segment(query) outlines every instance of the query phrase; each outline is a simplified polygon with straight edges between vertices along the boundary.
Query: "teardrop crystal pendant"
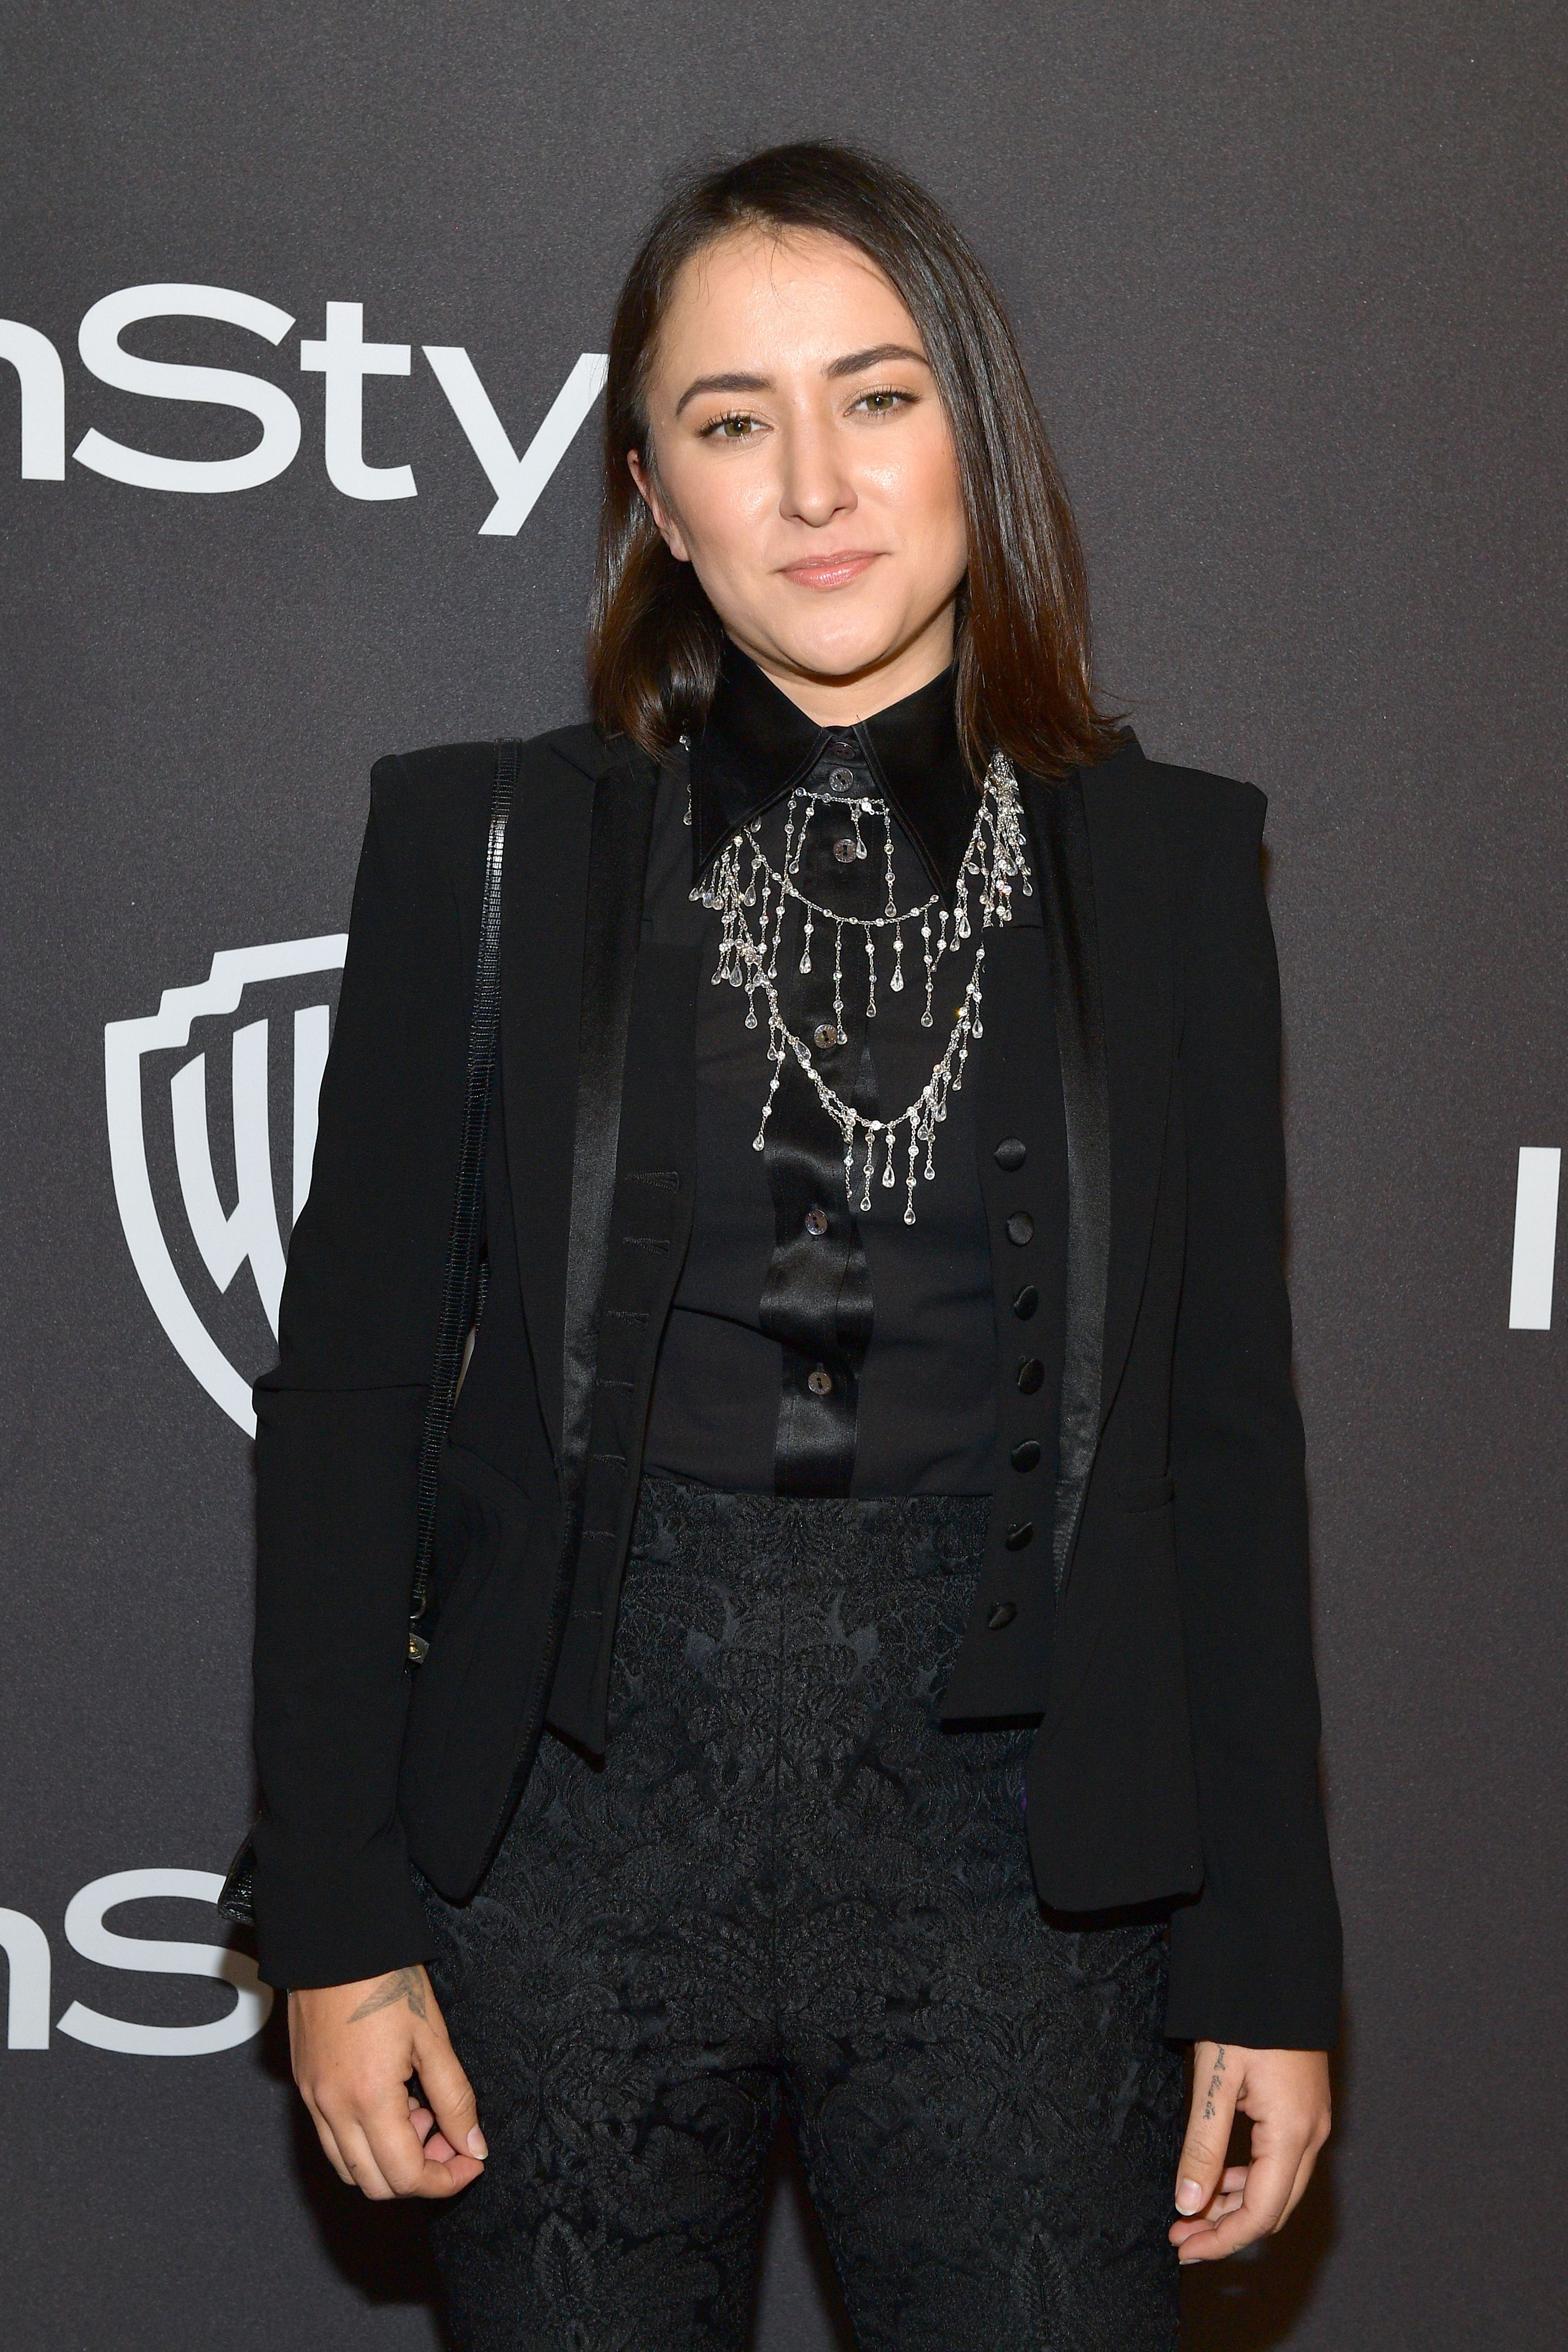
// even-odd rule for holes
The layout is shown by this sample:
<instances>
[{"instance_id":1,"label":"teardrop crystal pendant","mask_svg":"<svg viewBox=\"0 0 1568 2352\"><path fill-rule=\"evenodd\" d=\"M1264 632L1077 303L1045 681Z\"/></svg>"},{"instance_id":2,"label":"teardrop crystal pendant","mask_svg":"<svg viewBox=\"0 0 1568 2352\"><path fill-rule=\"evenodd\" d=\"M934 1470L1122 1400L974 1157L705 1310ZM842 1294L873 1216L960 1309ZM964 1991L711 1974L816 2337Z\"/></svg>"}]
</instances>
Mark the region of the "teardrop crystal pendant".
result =
<instances>
[{"instance_id":1,"label":"teardrop crystal pendant","mask_svg":"<svg viewBox=\"0 0 1568 2352\"><path fill-rule=\"evenodd\" d=\"M720 952L715 975L748 991L747 1026L759 1026L756 1000L761 995L767 1014L771 1078L753 1148L761 1150L786 1054L793 1055L841 1136L847 1197L852 1208L858 1178L860 1213L869 1213L879 1140L884 1150L879 1190L894 1187L894 1136L902 1129L908 1138L903 1223L913 1225L915 1183L933 1180L935 1129L946 1120L948 1095L961 1090L971 1042L984 1036L981 1016L985 932L1011 922L1013 889L1032 895L1016 778L1004 754L991 760L951 908L935 896L900 912L894 896L890 823L886 803L866 799L851 810L858 856L867 855L859 826L862 814L883 815L888 890L884 913L870 919L848 917L807 898L796 883L807 827L825 797L797 789L786 813L784 865L775 870L763 851L757 822L732 836L693 896L721 916ZM799 971L810 974L813 923L819 917L834 927L833 1045L844 1045L844 932L859 932L867 956L867 1020L876 1017L876 934L891 929L893 956L889 989L902 993L902 925L919 921L926 987L921 1026L931 1027L934 981L942 959L973 938L974 960L948 1042L920 1094L894 1119L868 1118L840 1095L817 1068L812 1048L784 1021L775 983L787 906L792 900L802 907L803 936ZM969 911L972 886L977 915Z\"/></svg>"}]
</instances>

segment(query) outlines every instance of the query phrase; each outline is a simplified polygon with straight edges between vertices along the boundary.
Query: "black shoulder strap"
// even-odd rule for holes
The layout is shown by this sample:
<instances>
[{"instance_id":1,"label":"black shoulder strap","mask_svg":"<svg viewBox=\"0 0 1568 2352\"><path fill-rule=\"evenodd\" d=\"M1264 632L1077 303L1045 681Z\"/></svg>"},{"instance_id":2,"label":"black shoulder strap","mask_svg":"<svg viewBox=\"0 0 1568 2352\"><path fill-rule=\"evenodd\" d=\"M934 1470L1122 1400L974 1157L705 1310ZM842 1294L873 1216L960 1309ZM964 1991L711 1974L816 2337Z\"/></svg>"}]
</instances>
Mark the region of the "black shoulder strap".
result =
<instances>
[{"instance_id":1,"label":"black shoulder strap","mask_svg":"<svg viewBox=\"0 0 1568 2352\"><path fill-rule=\"evenodd\" d=\"M489 1104L499 1022L499 976L504 844L521 746L516 741L498 742L468 1056L464 1129L454 1205L441 1318L419 1458L416 1542L410 1606L409 1663L421 1664L429 1645L416 1629L427 1604L436 1510L437 1466L458 1387L473 1298Z\"/></svg>"},{"instance_id":2,"label":"black shoulder strap","mask_svg":"<svg viewBox=\"0 0 1568 2352\"><path fill-rule=\"evenodd\" d=\"M489 824L475 988L468 1046L464 1127L439 1335L419 1459L416 1550L411 1595L408 1661L416 1666L427 1654L428 1642L416 1630L426 1606L435 1517L437 1467L455 1398L468 1326L481 1197L485 1134L499 1018L499 962L504 841L521 749L518 741L499 741ZM232 1861L216 1906L221 1915L237 1925L254 1926L254 1824Z\"/></svg>"}]
</instances>

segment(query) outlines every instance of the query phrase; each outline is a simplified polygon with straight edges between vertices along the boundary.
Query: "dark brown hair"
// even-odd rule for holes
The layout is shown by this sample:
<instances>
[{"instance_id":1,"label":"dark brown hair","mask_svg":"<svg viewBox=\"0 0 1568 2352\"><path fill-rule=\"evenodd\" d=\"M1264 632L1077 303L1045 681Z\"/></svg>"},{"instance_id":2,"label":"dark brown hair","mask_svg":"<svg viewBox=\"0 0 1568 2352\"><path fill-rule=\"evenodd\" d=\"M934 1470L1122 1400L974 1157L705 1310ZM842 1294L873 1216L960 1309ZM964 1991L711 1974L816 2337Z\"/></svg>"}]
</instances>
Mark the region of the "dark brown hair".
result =
<instances>
[{"instance_id":1,"label":"dark brown hair","mask_svg":"<svg viewBox=\"0 0 1568 2352\"><path fill-rule=\"evenodd\" d=\"M716 683L723 631L691 567L671 556L628 472L628 449L652 470L646 387L658 331L684 263L720 236L744 227L827 232L856 247L885 274L918 327L952 433L967 518L969 565L957 612L958 720L966 755L977 776L997 748L1027 772L1049 776L1101 759L1115 744L1118 730L1097 709L1090 682L1088 605L1081 547L1005 312L981 264L950 218L915 182L887 163L840 144L805 142L773 148L684 182L661 209L629 270L610 336L601 522L589 640L589 683L593 712L606 735L626 734L658 757L705 717Z\"/></svg>"}]
</instances>

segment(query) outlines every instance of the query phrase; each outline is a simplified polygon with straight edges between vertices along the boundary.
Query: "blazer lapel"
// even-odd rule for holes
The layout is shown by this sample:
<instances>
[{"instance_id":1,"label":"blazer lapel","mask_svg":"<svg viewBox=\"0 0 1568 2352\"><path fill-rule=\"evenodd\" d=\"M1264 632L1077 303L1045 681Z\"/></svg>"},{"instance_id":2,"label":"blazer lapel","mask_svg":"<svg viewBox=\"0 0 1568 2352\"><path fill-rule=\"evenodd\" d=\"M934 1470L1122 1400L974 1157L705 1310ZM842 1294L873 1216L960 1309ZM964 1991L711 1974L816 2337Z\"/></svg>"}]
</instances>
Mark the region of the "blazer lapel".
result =
<instances>
[{"instance_id":1,"label":"blazer lapel","mask_svg":"<svg viewBox=\"0 0 1568 2352\"><path fill-rule=\"evenodd\" d=\"M1058 1594L1066 1580L1100 1426L1106 1302L1110 1237L1110 1117L1094 886L1081 780L1077 774L1058 784L1026 777L1020 785L1037 843L1042 919L1051 980L1067 1139L1068 1225L1062 1386L1058 1426L1058 1468L1052 1531L1053 1572Z\"/></svg>"},{"instance_id":2,"label":"blazer lapel","mask_svg":"<svg viewBox=\"0 0 1568 2352\"><path fill-rule=\"evenodd\" d=\"M547 1435L558 1459L562 1420L562 1333L573 1151L572 1105L575 1100L584 904L586 892L593 795L579 767L553 750L539 763L526 762L515 803L503 880L500 1076L509 1177L525 1321Z\"/></svg>"},{"instance_id":3,"label":"blazer lapel","mask_svg":"<svg viewBox=\"0 0 1568 2352\"><path fill-rule=\"evenodd\" d=\"M1091 859L1109 1106L1110 1234L1100 1407L1100 1427L1114 1400L1128 1354L1144 1282L1163 1149L1173 1066L1173 985L1168 867L1159 821L1152 803L1146 760L1133 739L1105 763L1083 775L1083 805Z\"/></svg>"},{"instance_id":4,"label":"blazer lapel","mask_svg":"<svg viewBox=\"0 0 1568 2352\"><path fill-rule=\"evenodd\" d=\"M1053 1567L1058 1593L1066 1584L1100 1436L1123 1370L1144 1278L1163 1149L1172 1069L1172 978L1165 879L1156 824L1146 797L1143 755L1133 740L1102 766L1054 785L1026 778L1022 788L1039 846L1043 919L1051 972L1068 1143L1068 1253L1058 1479L1053 1527Z\"/></svg>"},{"instance_id":5,"label":"blazer lapel","mask_svg":"<svg viewBox=\"0 0 1568 2352\"><path fill-rule=\"evenodd\" d=\"M634 754L614 762L605 751L590 766L554 751L518 792L504 879L501 967L501 1093L523 1308L546 1429L564 1484L580 1479L585 1405L592 1405L594 1302L603 1265L653 791ZM607 1156L594 1156L607 1136Z\"/></svg>"},{"instance_id":6,"label":"blazer lapel","mask_svg":"<svg viewBox=\"0 0 1568 2352\"><path fill-rule=\"evenodd\" d=\"M563 1502L563 1559L574 1559L581 1526L584 1476L593 1412L599 1318L615 1191L627 1036L637 967L644 888L656 794L656 777L635 754L602 773L595 787L584 931L575 1117L563 1323L562 1436L558 1465Z\"/></svg>"}]
</instances>

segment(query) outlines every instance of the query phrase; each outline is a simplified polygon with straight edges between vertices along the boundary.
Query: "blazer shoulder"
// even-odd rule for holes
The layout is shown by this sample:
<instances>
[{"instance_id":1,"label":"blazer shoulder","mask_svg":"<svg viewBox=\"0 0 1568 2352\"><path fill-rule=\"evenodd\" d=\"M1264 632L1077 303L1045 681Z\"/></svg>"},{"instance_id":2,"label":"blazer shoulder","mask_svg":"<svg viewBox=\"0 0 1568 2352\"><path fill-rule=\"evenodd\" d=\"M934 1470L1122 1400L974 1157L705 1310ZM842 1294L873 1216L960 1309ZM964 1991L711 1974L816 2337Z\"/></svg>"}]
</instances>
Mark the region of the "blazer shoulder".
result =
<instances>
[{"instance_id":1,"label":"blazer shoulder","mask_svg":"<svg viewBox=\"0 0 1568 2352\"><path fill-rule=\"evenodd\" d=\"M1129 862L1150 877L1162 866L1177 904L1187 898L1218 858L1258 856L1267 802L1264 793L1252 783L1191 767L1150 759L1131 731L1106 760L1079 771L1094 833L1106 856Z\"/></svg>"},{"instance_id":2,"label":"blazer shoulder","mask_svg":"<svg viewBox=\"0 0 1568 2352\"><path fill-rule=\"evenodd\" d=\"M493 740L444 743L385 755L374 762L370 779L373 817L392 848L411 850L423 856L467 853L476 831L487 822L494 788L498 743ZM518 773L521 787L586 788L609 766L615 754L594 726L579 725L545 731L521 742Z\"/></svg>"},{"instance_id":3,"label":"blazer shoulder","mask_svg":"<svg viewBox=\"0 0 1568 2352\"><path fill-rule=\"evenodd\" d=\"M1153 793L1161 803L1163 817L1173 833L1189 834L1195 841L1206 844L1220 832L1261 833L1267 806L1267 794L1250 782L1184 766L1147 761Z\"/></svg>"},{"instance_id":4,"label":"blazer shoulder","mask_svg":"<svg viewBox=\"0 0 1568 2352\"><path fill-rule=\"evenodd\" d=\"M372 799L391 813L405 809L410 814L456 811L478 795L489 805L495 776L497 742L495 739L446 743L383 755L372 769ZM613 754L595 727L584 724L544 731L521 743L519 778L529 781L552 776L563 781L573 776L593 782L610 763Z\"/></svg>"},{"instance_id":5,"label":"blazer shoulder","mask_svg":"<svg viewBox=\"0 0 1568 2352\"><path fill-rule=\"evenodd\" d=\"M1146 814L1159 824L1179 897L1195 887L1217 858L1258 856L1267 806L1267 795L1252 782L1194 767L1152 760L1132 738L1100 769L1088 773L1110 775L1117 771Z\"/></svg>"}]
</instances>

